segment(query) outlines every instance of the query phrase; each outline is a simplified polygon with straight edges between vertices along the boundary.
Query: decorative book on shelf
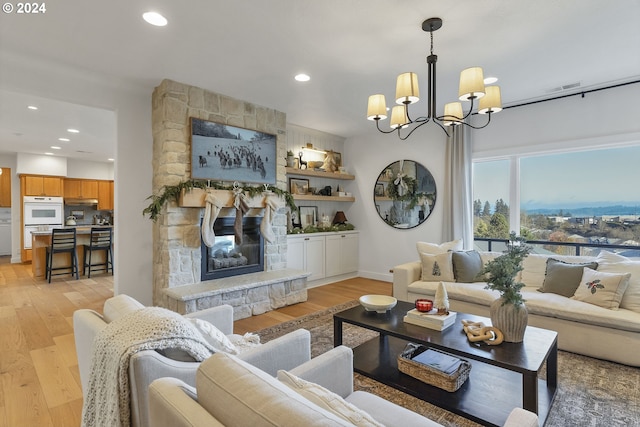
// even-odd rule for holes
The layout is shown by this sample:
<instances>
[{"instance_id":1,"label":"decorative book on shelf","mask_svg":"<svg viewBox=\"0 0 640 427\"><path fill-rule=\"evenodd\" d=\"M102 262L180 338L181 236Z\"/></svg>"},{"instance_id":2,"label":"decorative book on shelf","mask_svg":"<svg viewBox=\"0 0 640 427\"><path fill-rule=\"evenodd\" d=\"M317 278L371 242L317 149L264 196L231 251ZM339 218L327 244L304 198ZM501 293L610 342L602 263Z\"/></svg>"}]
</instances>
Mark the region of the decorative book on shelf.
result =
<instances>
[{"instance_id":1,"label":"decorative book on shelf","mask_svg":"<svg viewBox=\"0 0 640 427\"><path fill-rule=\"evenodd\" d=\"M416 309L408 311L404 318L404 322L427 328L435 330L442 331L449 327L455 323L457 312L450 312L446 315L437 315L437 310L433 310L429 312L421 312Z\"/></svg>"}]
</instances>

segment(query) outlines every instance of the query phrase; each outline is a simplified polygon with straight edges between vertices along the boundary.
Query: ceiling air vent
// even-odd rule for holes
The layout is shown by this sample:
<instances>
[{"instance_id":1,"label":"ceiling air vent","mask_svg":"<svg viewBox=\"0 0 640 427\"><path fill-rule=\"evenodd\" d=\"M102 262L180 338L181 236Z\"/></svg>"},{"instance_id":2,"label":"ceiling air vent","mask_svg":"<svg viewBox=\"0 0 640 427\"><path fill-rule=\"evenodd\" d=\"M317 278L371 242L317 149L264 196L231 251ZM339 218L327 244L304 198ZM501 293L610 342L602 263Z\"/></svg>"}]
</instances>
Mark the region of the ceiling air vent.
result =
<instances>
[{"instance_id":1,"label":"ceiling air vent","mask_svg":"<svg viewBox=\"0 0 640 427\"><path fill-rule=\"evenodd\" d=\"M574 82L574 83L567 84L555 87L552 88L547 91L547 93L554 93L568 90L580 87L582 83L578 82Z\"/></svg>"}]
</instances>

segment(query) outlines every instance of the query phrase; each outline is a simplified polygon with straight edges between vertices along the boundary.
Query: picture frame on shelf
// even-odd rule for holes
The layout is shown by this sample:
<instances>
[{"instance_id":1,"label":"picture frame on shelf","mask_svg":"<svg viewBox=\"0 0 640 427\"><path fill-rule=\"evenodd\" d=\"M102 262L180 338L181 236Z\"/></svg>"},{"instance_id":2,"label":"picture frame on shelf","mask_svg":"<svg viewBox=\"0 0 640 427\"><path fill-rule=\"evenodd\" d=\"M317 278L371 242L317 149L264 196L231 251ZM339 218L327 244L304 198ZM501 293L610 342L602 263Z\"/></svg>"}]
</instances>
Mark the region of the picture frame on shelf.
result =
<instances>
[{"instance_id":1,"label":"picture frame on shelf","mask_svg":"<svg viewBox=\"0 0 640 427\"><path fill-rule=\"evenodd\" d=\"M317 206L299 206L299 212L300 224L303 229L308 226L315 226L317 222L318 218L318 210Z\"/></svg>"},{"instance_id":2,"label":"picture frame on shelf","mask_svg":"<svg viewBox=\"0 0 640 427\"><path fill-rule=\"evenodd\" d=\"M214 122L191 117L190 121L191 133L190 147L191 165L191 178L211 180L275 185L277 170L276 144L277 140L276 135Z\"/></svg>"},{"instance_id":3,"label":"picture frame on shelf","mask_svg":"<svg viewBox=\"0 0 640 427\"><path fill-rule=\"evenodd\" d=\"M289 178L289 192L294 195L304 195L308 194L309 190L309 179L299 178Z\"/></svg>"},{"instance_id":4,"label":"picture frame on shelf","mask_svg":"<svg viewBox=\"0 0 640 427\"><path fill-rule=\"evenodd\" d=\"M384 184L380 183L376 183L375 185L374 192L374 196L379 197L383 197L384 195L385 190L384 188Z\"/></svg>"},{"instance_id":5,"label":"picture frame on shelf","mask_svg":"<svg viewBox=\"0 0 640 427\"><path fill-rule=\"evenodd\" d=\"M339 168L343 166L341 153L337 152L334 151L334 158L336 163L336 167Z\"/></svg>"}]
</instances>

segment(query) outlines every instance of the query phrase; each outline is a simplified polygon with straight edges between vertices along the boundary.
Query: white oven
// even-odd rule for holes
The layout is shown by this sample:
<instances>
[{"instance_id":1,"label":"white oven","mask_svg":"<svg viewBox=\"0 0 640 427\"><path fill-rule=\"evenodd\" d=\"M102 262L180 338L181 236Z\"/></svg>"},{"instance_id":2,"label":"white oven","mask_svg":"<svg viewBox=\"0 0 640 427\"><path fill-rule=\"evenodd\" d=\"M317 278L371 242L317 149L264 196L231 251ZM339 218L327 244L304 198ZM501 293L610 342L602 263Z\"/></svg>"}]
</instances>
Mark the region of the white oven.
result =
<instances>
[{"instance_id":1,"label":"white oven","mask_svg":"<svg viewBox=\"0 0 640 427\"><path fill-rule=\"evenodd\" d=\"M31 196L24 196L23 203L24 233L24 249L31 249L32 239L31 232L46 230L56 227L62 227L63 221L63 197Z\"/></svg>"}]
</instances>

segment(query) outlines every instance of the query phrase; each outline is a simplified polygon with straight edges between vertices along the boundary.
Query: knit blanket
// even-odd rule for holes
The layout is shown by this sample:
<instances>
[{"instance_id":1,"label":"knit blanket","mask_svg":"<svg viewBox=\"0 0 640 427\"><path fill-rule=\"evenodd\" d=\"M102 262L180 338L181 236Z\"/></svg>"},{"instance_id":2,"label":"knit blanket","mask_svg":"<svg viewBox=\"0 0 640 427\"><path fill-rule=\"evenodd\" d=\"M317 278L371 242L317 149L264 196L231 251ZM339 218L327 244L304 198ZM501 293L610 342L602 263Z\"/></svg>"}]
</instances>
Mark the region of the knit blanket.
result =
<instances>
[{"instance_id":1,"label":"knit blanket","mask_svg":"<svg viewBox=\"0 0 640 427\"><path fill-rule=\"evenodd\" d=\"M83 407L82 420L82 427L106 426L111 427L117 426L130 427L129 361L132 355L140 351L178 348L187 352L199 362L213 355L214 349L205 340L201 334L189 321L173 311L158 307L148 307L131 312L109 323L94 339L91 368L87 392Z\"/></svg>"}]
</instances>

